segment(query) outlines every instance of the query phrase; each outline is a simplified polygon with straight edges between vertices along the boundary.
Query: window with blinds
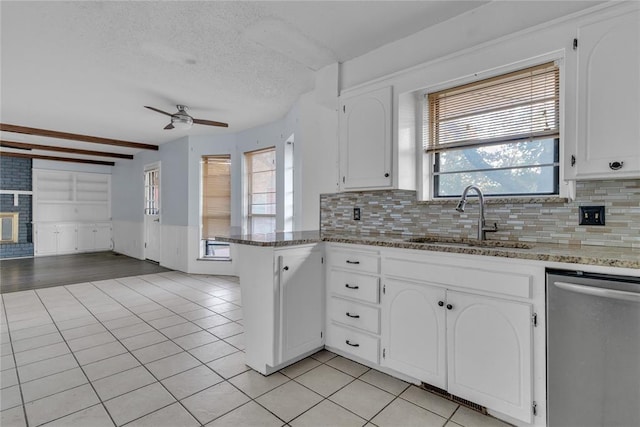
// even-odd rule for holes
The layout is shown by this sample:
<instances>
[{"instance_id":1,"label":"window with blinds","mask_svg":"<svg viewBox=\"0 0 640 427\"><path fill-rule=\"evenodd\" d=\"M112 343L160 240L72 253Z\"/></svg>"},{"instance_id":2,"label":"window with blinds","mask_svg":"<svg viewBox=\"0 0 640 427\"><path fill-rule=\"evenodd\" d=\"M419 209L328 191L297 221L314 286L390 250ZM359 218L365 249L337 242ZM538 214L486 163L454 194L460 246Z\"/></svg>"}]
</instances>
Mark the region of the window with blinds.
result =
<instances>
[{"instance_id":1,"label":"window with blinds","mask_svg":"<svg viewBox=\"0 0 640 427\"><path fill-rule=\"evenodd\" d=\"M477 184L486 195L548 195L559 194L559 69L553 62L433 93L427 94L423 134L426 138L424 148L433 161L433 197L458 197L467 185Z\"/></svg>"},{"instance_id":2,"label":"window with blinds","mask_svg":"<svg viewBox=\"0 0 640 427\"><path fill-rule=\"evenodd\" d=\"M250 152L245 153L246 167L247 209L247 233L252 234L274 233L276 228L276 152L274 147L269 149Z\"/></svg>"},{"instance_id":3,"label":"window with blinds","mask_svg":"<svg viewBox=\"0 0 640 427\"><path fill-rule=\"evenodd\" d=\"M202 156L202 240L211 240L217 235L228 235L230 230L231 218L231 160L229 155L218 155L214 156Z\"/></svg>"}]
</instances>

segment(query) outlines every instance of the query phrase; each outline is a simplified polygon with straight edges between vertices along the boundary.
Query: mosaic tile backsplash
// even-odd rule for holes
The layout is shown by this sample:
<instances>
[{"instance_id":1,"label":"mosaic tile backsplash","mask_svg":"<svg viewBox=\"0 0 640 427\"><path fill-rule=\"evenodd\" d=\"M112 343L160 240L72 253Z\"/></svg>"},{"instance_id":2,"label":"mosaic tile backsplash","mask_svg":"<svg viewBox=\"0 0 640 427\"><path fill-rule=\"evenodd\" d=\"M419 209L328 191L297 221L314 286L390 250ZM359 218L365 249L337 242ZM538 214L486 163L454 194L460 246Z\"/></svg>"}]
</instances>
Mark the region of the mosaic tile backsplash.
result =
<instances>
[{"instance_id":1,"label":"mosaic tile backsplash","mask_svg":"<svg viewBox=\"0 0 640 427\"><path fill-rule=\"evenodd\" d=\"M485 213L487 224L497 223L499 232L486 234L488 240L507 240L528 242L630 247L640 248L640 179L628 180L590 181L576 182L576 199L568 202L564 199L487 199ZM456 200L417 202L415 191L399 190L382 190L328 194L322 194L320 202L321 207L320 228L323 233L396 234L420 236L424 234L472 238L477 236L478 206L476 197L470 197L464 213L455 212ZM606 226L578 226L578 206L604 205ZM361 221L353 220L353 207L361 208Z\"/></svg>"}]
</instances>

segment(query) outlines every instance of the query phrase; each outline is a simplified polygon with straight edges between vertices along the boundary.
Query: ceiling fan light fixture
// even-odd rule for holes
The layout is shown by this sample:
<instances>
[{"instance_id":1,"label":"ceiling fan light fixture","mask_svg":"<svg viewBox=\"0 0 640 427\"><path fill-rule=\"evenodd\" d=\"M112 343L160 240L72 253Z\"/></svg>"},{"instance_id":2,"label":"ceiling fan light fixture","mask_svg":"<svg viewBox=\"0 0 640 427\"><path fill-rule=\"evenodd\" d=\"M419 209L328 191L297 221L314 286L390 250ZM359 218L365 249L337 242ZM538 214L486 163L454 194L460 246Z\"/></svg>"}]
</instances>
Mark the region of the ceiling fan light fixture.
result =
<instances>
[{"instance_id":1,"label":"ceiling fan light fixture","mask_svg":"<svg viewBox=\"0 0 640 427\"><path fill-rule=\"evenodd\" d=\"M193 119L190 116L186 115L176 114L171 117L171 123L175 129L182 130L190 129L193 123Z\"/></svg>"}]
</instances>

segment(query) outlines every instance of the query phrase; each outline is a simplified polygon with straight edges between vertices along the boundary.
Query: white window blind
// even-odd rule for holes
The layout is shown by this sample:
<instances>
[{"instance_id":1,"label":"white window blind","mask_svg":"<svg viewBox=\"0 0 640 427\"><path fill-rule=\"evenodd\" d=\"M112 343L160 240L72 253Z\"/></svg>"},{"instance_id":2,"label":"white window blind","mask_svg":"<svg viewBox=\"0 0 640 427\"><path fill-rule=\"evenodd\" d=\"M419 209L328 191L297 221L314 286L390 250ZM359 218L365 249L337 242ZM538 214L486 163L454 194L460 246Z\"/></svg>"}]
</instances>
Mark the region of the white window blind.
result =
<instances>
[{"instance_id":1,"label":"white window blind","mask_svg":"<svg viewBox=\"0 0 640 427\"><path fill-rule=\"evenodd\" d=\"M559 69L553 62L429 94L424 124L425 148L427 152L435 152L456 148L548 138L557 138L559 134Z\"/></svg>"},{"instance_id":2,"label":"white window blind","mask_svg":"<svg viewBox=\"0 0 640 427\"><path fill-rule=\"evenodd\" d=\"M221 155L217 156L202 156L202 239L211 239L217 235L228 235L230 230L231 216L231 178L230 174L231 160L229 155Z\"/></svg>"}]
</instances>

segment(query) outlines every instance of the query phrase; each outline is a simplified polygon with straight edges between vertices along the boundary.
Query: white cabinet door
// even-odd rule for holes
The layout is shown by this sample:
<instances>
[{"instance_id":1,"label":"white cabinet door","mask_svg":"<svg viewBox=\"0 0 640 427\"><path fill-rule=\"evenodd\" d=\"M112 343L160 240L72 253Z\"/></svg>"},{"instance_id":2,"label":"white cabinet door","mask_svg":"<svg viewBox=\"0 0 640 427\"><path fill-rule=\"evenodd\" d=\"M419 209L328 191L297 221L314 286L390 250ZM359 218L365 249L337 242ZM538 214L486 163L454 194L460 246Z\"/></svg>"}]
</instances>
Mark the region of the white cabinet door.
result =
<instances>
[{"instance_id":1,"label":"white cabinet door","mask_svg":"<svg viewBox=\"0 0 640 427\"><path fill-rule=\"evenodd\" d=\"M283 363L309 351L319 348L323 345L324 306L323 302L324 296L322 256L320 251L307 252L287 251L278 256L278 263L280 270L280 356L278 363Z\"/></svg>"},{"instance_id":2,"label":"white cabinet door","mask_svg":"<svg viewBox=\"0 0 640 427\"><path fill-rule=\"evenodd\" d=\"M609 178L640 177L640 10L590 24L579 28L577 53L578 57L577 118L578 122L577 135L577 152L567 156L575 155L575 177L580 178Z\"/></svg>"},{"instance_id":3,"label":"white cabinet door","mask_svg":"<svg viewBox=\"0 0 640 427\"><path fill-rule=\"evenodd\" d=\"M530 304L521 303L447 290L447 343L448 365L448 391L452 394L459 396L526 422L532 423L532 308Z\"/></svg>"},{"instance_id":4,"label":"white cabinet door","mask_svg":"<svg viewBox=\"0 0 640 427\"><path fill-rule=\"evenodd\" d=\"M385 280L382 298L382 327L383 365L438 387L446 389L446 369L445 318L446 310L444 306L445 290L425 285L395 280Z\"/></svg>"},{"instance_id":5,"label":"white cabinet door","mask_svg":"<svg viewBox=\"0 0 640 427\"><path fill-rule=\"evenodd\" d=\"M77 237L76 224L57 224L57 253L59 254L72 253L77 251Z\"/></svg>"},{"instance_id":6,"label":"white cabinet door","mask_svg":"<svg viewBox=\"0 0 640 427\"><path fill-rule=\"evenodd\" d=\"M371 188L390 188L392 184L392 87L387 87L364 94L343 99L340 116L340 153L341 189L345 190Z\"/></svg>"},{"instance_id":7,"label":"white cabinet door","mask_svg":"<svg viewBox=\"0 0 640 427\"><path fill-rule=\"evenodd\" d=\"M89 251L94 250L95 246L95 224L86 224L82 223L77 225L77 245L78 251Z\"/></svg>"},{"instance_id":8,"label":"white cabinet door","mask_svg":"<svg viewBox=\"0 0 640 427\"><path fill-rule=\"evenodd\" d=\"M94 250L107 250L112 249L112 228L110 223L96 223L95 226L94 237L95 235L94 246Z\"/></svg>"},{"instance_id":9,"label":"white cabinet door","mask_svg":"<svg viewBox=\"0 0 640 427\"><path fill-rule=\"evenodd\" d=\"M42 255L57 254L57 227L53 224L36 224L35 228L36 230L35 255Z\"/></svg>"}]
</instances>

